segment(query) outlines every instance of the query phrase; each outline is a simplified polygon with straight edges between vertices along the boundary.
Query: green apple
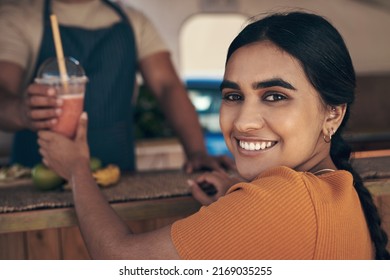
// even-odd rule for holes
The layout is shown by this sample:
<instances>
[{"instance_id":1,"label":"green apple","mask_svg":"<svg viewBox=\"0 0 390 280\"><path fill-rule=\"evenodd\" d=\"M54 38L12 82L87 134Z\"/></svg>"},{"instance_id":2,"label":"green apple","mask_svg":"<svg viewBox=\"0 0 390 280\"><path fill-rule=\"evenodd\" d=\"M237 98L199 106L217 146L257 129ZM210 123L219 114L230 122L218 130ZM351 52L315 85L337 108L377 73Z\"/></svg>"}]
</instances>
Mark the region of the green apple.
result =
<instances>
[{"instance_id":1,"label":"green apple","mask_svg":"<svg viewBox=\"0 0 390 280\"><path fill-rule=\"evenodd\" d=\"M53 171L46 167L44 164L40 163L40 164L35 165L32 170L32 178L34 186L38 189L43 190L50 190L55 189L59 187L64 183L64 179L62 178Z\"/></svg>"},{"instance_id":2,"label":"green apple","mask_svg":"<svg viewBox=\"0 0 390 280\"><path fill-rule=\"evenodd\" d=\"M100 159L95 157L91 157L90 160L90 167L92 172L94 172L99 169L102 168L102 163Z\"/></svg>"}]
</instances>

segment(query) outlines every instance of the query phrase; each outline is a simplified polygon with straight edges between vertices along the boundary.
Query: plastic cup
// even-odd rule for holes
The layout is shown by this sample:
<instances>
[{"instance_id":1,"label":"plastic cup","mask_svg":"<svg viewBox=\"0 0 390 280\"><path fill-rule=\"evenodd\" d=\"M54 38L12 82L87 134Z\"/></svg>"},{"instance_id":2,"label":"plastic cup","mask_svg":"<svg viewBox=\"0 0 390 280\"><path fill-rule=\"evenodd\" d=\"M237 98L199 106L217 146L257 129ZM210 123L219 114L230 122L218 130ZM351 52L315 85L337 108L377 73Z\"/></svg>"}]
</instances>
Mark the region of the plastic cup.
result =
<instances>
[{"instance_id":1,"label":"plastic cup","mask_svg":"<svg viewBox=\"0 0 390 280\"><path fill-rule=\"evenodd\" d=\"M51 129L69 138L74 138L80 116L83 111L84 103L85 87L88 80L82 67L76 59L69 57L65 58L65 62L67 73L67 77L65 81L61 80L57 59L55 57L47 59L38 70L37 76L35 80L36 83L48 85L55 88L58 96L63 100L62 111L61 115L59 116L57 124Z\"/></svg>"}]
</instances>

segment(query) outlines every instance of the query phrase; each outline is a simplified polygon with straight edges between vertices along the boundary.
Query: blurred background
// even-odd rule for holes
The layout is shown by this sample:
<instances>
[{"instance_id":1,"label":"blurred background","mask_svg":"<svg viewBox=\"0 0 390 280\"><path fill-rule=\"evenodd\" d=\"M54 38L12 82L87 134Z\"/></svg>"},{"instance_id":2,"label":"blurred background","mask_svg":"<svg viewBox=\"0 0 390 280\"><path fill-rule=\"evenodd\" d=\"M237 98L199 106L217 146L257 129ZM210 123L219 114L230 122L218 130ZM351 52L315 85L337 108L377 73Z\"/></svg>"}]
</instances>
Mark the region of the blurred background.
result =
<instances>
[{"instance_id":1,"label":"blurred background","mask_svg":"<svg viewBox=\"0 0 390 280\"><path fill-rule=\"evenodd\" d=\"M360 74L376 74L390 71L390 1L384 0L249 0L121 0L126 4L131 5L141 10L152 20L172 51L173 58L178 68L183 75L221 75L223 71L226 50L231 40L247 22L248 18L255 16L261 16L266 13L291 9L301 9L318 13L326 17L342 34L352 55L356 71Z\"/></svg>"},{"instance_id":2,"label":"blurred background","mask_svg":"<svg viewBox=\"0 0 390 280\"><path fill-rule=\"evenodd\" d=\"M220 99L218 88L223 72L227 48L233 38L246 24L251 17L260 17L270 12L297 9L314 12L324 16L340 31L350 51L357 76L357 99L351 113L351 119L344 135L356 151L390 148L390 94L388 86L390 79L390 0L266 0L162 0L127 0L124 2L143 11L155 24L171 50L173 59L177 68L188 88L190 96L199 114L200 120L205 132L206 142L211 153L226 153L219 129L218 114ZM143 133L147 126L140 126L138 136L143 137L160 137L152 131ZM153 125L168 135L169 131L160 127L165 125L161 123ZM142 105L138 111L138 117L142 119ZM156 119L161 120L159 114Z\"/></svg>"},{"instance_id":3,"label":"blurred background","mask_svg":"<svg viewBox=\"0 0 390 280\"><path fill-rule=\"evenodd\" d=\"M130 5L142 11L152 20L171 51L174 64L187 88L191 99L198 112L209 151L213 154L228 153L220 133L218 118L220 95L218 88L223 72L227 48L233 38L253 16L258 17L270 12L297 9L314 12L325 16L342 34L350 51L357 75L357 97L345 135L355 151L390 148L390 31L390 0L239 0L121 0L126 5ZM167 139L173 136L154 100L139 80L140 88L136 105L137 137L139 142L149 139ZM2 133L0 137L0 164L5 162L10 148L11 135Z\"/></svg>"}]
</instances>

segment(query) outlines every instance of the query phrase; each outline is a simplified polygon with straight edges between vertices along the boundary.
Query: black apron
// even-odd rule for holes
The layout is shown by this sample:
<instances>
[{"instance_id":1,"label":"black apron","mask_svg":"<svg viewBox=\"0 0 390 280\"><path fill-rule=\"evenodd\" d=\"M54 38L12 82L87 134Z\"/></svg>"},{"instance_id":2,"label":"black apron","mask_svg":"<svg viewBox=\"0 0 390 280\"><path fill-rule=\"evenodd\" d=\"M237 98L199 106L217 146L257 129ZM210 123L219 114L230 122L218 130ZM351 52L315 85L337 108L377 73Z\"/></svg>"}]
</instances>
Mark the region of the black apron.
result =
<instances>
[{"instance_id":1,"label":"black apron","mask_svg":"<svg viewBox=\"0 0 390 280\"><path fill-rule=\"evenodd\" d=\"M117 5L107 0L102 1L120 15L121 21L109 27L105 28L90 30L77 27L60 25L60 32L65 56L71 56L78 60L84 68L89 81L86 87L84 110L88 113L88 142L92 156L100 158L104 164L112 163L120 166L124 170L135 170L134 134L132 98L137 67L136 45L133 30L127 17ZM23 130L15 134L12 152L11 163L18 163L31 167L40 162L41 157L38 151L37 134L29 130ZM47 58L56 56L50 21L51 8L50 0L46 0L44 6L44 30L39 54L34 72L34 79L40 66Z\"/></svg>"}]
</instances>

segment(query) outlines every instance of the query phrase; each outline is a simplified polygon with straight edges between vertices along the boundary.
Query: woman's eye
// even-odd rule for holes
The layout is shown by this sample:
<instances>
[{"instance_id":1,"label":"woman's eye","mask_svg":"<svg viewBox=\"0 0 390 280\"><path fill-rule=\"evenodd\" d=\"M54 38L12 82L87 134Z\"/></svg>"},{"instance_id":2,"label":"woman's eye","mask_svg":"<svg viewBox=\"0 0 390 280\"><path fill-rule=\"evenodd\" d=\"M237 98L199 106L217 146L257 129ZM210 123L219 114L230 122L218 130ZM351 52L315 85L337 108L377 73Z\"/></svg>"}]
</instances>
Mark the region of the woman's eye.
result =
<instances>
[{"instance_id":1,"label":"woman's eye","mask_svg":"<svg viewBox=\"0 0 390 280\"><path fill-rule=\"evenodd\" d=\"M269 93L271 94L266 94L264 98L264 100L271 102L274 102L283 100L287 99L287 97L281 94L275 93Z\"/></svg>"},{"instance_id":2,"label":"woman's eye","mask_svg":"<svg viewBox=\"0 0 390 280\"><path fill-rule=\"evenodd\" d=\"M242 96L238 94L232 93L228 94L223 95L223 100L228 101L238 101L242 100Z\"/></svg>"}]
</instances>

